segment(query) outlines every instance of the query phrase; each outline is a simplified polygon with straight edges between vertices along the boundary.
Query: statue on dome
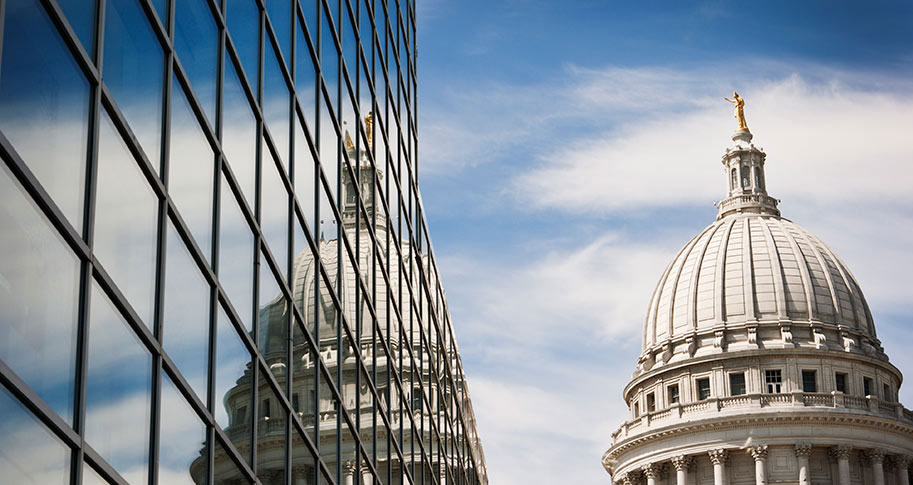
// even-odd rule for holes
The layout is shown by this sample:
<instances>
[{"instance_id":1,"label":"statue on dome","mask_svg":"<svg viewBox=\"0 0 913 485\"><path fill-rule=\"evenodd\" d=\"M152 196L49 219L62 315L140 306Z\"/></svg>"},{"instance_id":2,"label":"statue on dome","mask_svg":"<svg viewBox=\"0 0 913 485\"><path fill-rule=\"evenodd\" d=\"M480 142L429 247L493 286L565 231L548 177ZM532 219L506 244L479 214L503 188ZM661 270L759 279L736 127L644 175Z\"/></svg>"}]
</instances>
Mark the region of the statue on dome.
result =
<instances>
[{"instance_id":1,"label":"statue on dome","mask_svg":"<svg viewBox=\"0 0 913 485\"><path fill-rule=\"evenodd\" d=\"M737 130L743 130L748 131L748 128L744 112L744 99L739 96L737 92L734 91L733 94L734 99L724 98L727 101L735 105L735 112L734 116L737 120L739 126Z\"/></svg>"}]
</instances>

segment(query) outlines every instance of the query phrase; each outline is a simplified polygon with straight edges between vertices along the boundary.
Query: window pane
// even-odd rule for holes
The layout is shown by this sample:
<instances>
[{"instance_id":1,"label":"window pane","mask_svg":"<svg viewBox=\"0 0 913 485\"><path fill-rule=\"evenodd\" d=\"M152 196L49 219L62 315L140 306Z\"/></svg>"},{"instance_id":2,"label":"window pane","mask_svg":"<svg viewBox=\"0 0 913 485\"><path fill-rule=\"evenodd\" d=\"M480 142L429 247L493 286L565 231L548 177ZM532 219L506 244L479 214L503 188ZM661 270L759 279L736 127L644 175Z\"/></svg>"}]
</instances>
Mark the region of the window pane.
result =
<instances>
[{"instance_id":1,"label":"window pane","mask_svg":"<svg viewBox=\"0 0 913 485\"><path fill-rule=\"evenodd\" d=\"M285 450L287 418L287 412L283 404L279 401L261 370L258 386L260 401L260 407L258 417L257 462L256 472L265 485L277 485L284 484L286 454Z\"/></svg>"},{"instance_id":2,"label":"window pane","mask_svg":"<svg viewBox=\"0 0 913 485\"><path fill-rule=\"evenodd\" d=\"M279 155L280 161L285 162L289 161L290 104L289 89L275 53L271 44L268 43L265 50L264 69L263 116Z\"/></svg>"},{"instance_id":3,"label":"window pane","mask_svg":"<svg viewBox=\"0 0 913 485\"><path fill-rule=\"evenodd\" d=\"M315 163L302 126L296 117L295 162L295 193L309 231L315 231L316 227L314 223L315 211Z\"/></svg>"},{"instance_id":4,"label":"window pane","mask_svg":"<svg viewBox=\"0 0 913 485\"><path fill-rule=\"evenodd\" d=\"M177 485L186 484L190 485L206 483L206 428L164 371L162 375L161 416L158 459L159 473L158 479L160 484Z\"/></svg>"},{"instance_id":5,"label":"window pane","mask_svg":"<svg viewBox=\"0 0 913 485\"><path fill-rule=\"evenodd\" d=\"M215 416L217 422L237 449L241 451L245 461L250 464L250 449L252 430L253 407L251 389L252 372L250 355L239 339L233 326L224 312L220 310L218 324L216 370L216 391ZM229 459L217 451L215 458L216 462ZM218 478L222 473L217 465L216 483L220 483Z\"/></svg>"},{"instance_id":6,"label":"window pane","mask_svg":"<svg viewBox=\"0 0 913 485\"><path fill-rule=\"evenodd\" d=\"M242 473L233 460L229 457L220 444L216 441L214 459L215 461L214 472L214 485L236 485L252 483ZM243 456L247 457L249 455L245 452Z\"/></svg>"},{"instance_id":7,"label":"window pane","mask_svg":"<svg viewBox=\"0 0 913 485\"><path fill-rule=\"evenodd\" d=\"M215 389L216 403L214 403L216 421L222 428L244 424L243 416L236 420L238 413L233 412L229 416L229 411L234 411L243 406L249 409L248 402L238 402L238 392L230 392L236 384L240 385L243 379L249 382L248 367L251 361L251 356L239 337L224 311L220 309L218 317L217 342L216 350Z\"/></svg>"},{"instance_id":8,"label":"window pane","mask_svg":"<svg viewBox=\"0 0 913 485\"><path fill-rule=\"evenodd\" d=\"M306 36L300 23L296 31L297 38L296 43L296 73L295 81L298 99L306 122L309 130L314 130L315 126L316 106L316 71L314 62L306 40ZM299 142L296 139L296 148ZM303 8L308 8L303 5Z\"/></svg>"},{"instance_id":9,"label":"window pane","mask_svg":"<svg viewBox=\"0 0 913 485\"><path fill-rule=\"evenodd\" d=\"M94 57L94 31L95 9L95 2L91 0L58 0L58 4L63 11L68 21L82 43L85 50L90 56Z\"/></svg>"},{"instance_id":10,"label":"window pane","mask_svg":"<svg viewBox=\"0 0 913 485\"><path fill-rule=\"evenodd\" d=\"M290 57L290 29L291 21L290 16L292 3L288 0L266 0L266 8L275 34L279 43L279 45L287 66L291 66Z\"/></svg>"},{"instance_id":11,"label":"window pane","mask_svg":"<svg viewBox=\"0 0 913 485\"><path fill-rule=\"evenodd\" d=\"M164 348L183 376L204 404L207 399L207 386L209 343L209 312L210 288L177 232L169 222L166 247L164 311L162 338Z\"/></svg>"},{"instance_id":12,"label":"window pane","mask_svg":"<svg viewBox=\"0 0 913 485\"><path fill-rule=\"evenodd\" d=\"M287 371L288 333L289 321L288 302L281 293L275 278L263 256L260 267L259 306L259 348L271 370L277 379L285 379Z\"/></svg>"},{"instance_id":13,"label":"window pane","mask_svg":"<svg viewBox=\"0 0 913 485\"><path fill-rule=\"evenodd\" d=\"M255 195L255 173L257 129L256 121L245 93L241 85L233 64L226 55L225 64L225 70L222 137L222 145L229 164L246 198L252 207Z\"/></svg>"},{"instance_id":14,"label":"window pane","mask_svg":"<svg viewBox=\"0 0 913 485\"><path fill-rule=\"evenodd\" d=\"M288 227L289 201L288 194L275 164L264 142L262 165L261 229L266 240L284 278L287 273L288 259Z\"/></svg>"},{"instance_id":15,"label":"window pane","mask_svg":"<svg viewBox=\"0 0 913 485\"><path fill-rule=\"evenodd\" d=\"M156 247L157 201L152 190L133 157L103 109L99 138L94 250L102 264L139 315L147 325L152 325L153 311Z\"/></svg>"},{"instance_id":16,"label":"window pane","mask_svg":"<svg viewBox=\"0 0 913 485\"><path fill-rule=\"evenodd\" d=\"M4 48L0 72L8 74L0 77L0 128L48 193L77 230L82 230L85 172L88 130L89 85L41 6L34 0L7 2L2 43L6 46L28 46L28 48Z\"/></svg>"},{"instance_id":17,"label":"window pane","mask_svg":"<svg viewBox=\"0 0 913 485\"><path fill-rule=\"evenodd\" d=\"M183 219L188 225L199 247L208 259L211 255L212 245L211 241L212 221L214 154L211 147L190 107L182 89L175 78L173 86L173 92L168 189Z\"/></svg>"},{"instance_id":18,"label":"window pane","mask_svg":"<svg viewBox=\"0 0 913 485\"><path fill-rule=\"evenodd\" d=\"M130 483L146 483L148 476L149 438L151 413L152 357L96 283L92 287L88 350L88 372L86 388L86 441L97 451Z\"/></svg>"},{"instance_id":19,"label":"window pane","mask_svg":"<svg viewBox=\"0 0 913 485\"><path fill-rule=\"evenodd\" d=\"M233 193L223 178L221 192L220 250L219 279L222 286L227 293L235 309L248 330L252 329L251 325L253 288L253 267L254 239L249 226L234 197Z\"/></svg>"},{"instance_id":20,"label":"window pane","mask_svg":"<svg viewBox=\"0 0 913 485\"><path fill-rule=\"evenodd\" d=\"M205 0L175 0L175 50L190 81L193 90L212 126L214 126L216 103L216 88L218 72L218 32L211 12Z\"/></svg>"},{"instance_id":21,"label":"window pane","mask_svg":"<svg viewBox=\"0 0 913 485\"><path fill-rule=\"evenodd\" d=\"M0 163L0 266L0 358L69 424L73 422L72 410L74 391L79 275L79 262L7 170L5 164ZM54 305L47 304L52 298Z\"/></svg>"},{"instance_id":22,"label":"window pane","mask_svg":"<svg viewBox=\"0 0 913 485\"><path fill-rule=\"evenodd\" d=\"M110 3L105 13L104 71L103 78L120 109L139 141L151 164L158 170L160 162L160 155L164 58L161 47L142 9L136 0L124 0Z\"/></svg>"},{"instance_id":23,"label":"window pane","mask_svg":"<svg viewBox=\"0 0 913 485\"><path fill-rule=\"evenodd\" d=\"M102 478L100 474L93 469L88 463L82 462L82 485L106 485L109 483L104 479Z\"/></svg>"},{"instance_id":24,"label":"window pane","mask_svg":"<svg viewBox=\"0 0 913 485\"><path fill-rule=\"evenodd\" d=\"M0 483L9 484L49 485L69 483L70 450L54 435L12 395L4 387L0 386L0 460Z\"/></svg>"},{"instance_id":25,"label":"window pane","mask_svg":"<svg viewBox=\"0 0 913 485\"><path fill-rule=\"evenodd\" d=\"M253 92L258 93L259 9L253 0L226 0L226 21L229 33Z\"/></svg>"}]
</instances>

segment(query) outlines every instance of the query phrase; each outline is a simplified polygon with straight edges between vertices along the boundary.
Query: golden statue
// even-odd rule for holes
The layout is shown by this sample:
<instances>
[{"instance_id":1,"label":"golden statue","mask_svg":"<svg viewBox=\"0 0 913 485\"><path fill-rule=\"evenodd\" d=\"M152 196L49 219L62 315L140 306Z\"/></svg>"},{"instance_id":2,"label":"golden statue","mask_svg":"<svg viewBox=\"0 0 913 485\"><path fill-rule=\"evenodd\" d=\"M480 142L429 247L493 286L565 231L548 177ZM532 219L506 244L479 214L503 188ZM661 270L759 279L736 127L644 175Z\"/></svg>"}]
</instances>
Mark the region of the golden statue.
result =
<instances>
[{"instance_id":1,"label":"golden statue","mask_svg":"<svg viewBox=\"0 0 913 485\"><path fill-rule=\"evenodd\" d=\"M737 92L733 92L734 99L724 98L727 101L735 105L735 112L734 116L737 120L738 124L738 130L743 130L748 131L748 128L744 112L744 99L739 96Z\"/></svg>"},{"instance_id":2,"label":"golden statue","mask_svg":"<svg viewBox=\"0 0 913 485\"><path fill-rule=\"evenodd\" d=\"M365 117L365 127L367 139L368 147L371 148L373 147L373 129L372 131L373 123L373 112L369 112Z\"/></svg>"}]
</instances>

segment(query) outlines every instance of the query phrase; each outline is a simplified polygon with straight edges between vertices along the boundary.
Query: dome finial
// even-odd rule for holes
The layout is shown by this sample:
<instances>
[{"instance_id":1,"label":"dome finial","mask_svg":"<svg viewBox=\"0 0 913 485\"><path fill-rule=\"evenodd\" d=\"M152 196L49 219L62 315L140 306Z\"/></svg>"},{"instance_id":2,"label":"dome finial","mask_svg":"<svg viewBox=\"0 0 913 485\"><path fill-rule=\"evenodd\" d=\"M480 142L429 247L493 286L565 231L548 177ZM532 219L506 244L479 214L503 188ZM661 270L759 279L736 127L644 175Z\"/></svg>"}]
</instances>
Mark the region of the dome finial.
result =
<instances>
[{"instance_id":1,"label":"dome finial","mask_svg":"<svg viewBox=\"0 0 913 485\"><path fill-rule=\"evenodd\" d=\"M735 112L734 116L737 120L738 124L738 131L749 131L745 117L744 111L744 107L745 103L743 98L741 98L737 92L733 90L733 99L725 98L724 99L729 102L734 104L735 108Z\"/></svg>"}]
</instances>

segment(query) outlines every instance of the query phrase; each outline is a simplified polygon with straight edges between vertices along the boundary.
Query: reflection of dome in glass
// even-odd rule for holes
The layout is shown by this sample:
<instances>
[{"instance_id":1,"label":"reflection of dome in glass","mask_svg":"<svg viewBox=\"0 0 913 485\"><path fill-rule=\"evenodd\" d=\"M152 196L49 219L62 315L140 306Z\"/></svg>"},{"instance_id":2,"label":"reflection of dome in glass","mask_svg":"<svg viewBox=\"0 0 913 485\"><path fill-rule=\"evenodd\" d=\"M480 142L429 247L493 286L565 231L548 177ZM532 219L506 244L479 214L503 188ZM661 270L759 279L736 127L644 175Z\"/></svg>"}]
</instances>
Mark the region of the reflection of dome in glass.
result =
<instances>
[{"instance_id":1,"label":"reflection of dome in glass","mask_svg":"<svg viewBox=\"0 0 913 485\"><path fill-rule=\"evenodd\" d=\"M427 258L405 242L399 243L392 234L388 239L386 222L382 212L375 208L370 184L362 184L361 191L366 210L376 218L375 235L381 247L390 244L390 261L385 261L383 252L376 254L365 221L356 222L355 186L344 172L342 227L351 246L347 248L342 239L319 239L318 260L308 247L294 258L293 270L292 304L300 308L304 325L315 339L320 357L310 353L306 335L295 325L292 336L291 363L287 365L290 312L286 298L279 294L259 308L259 343L269 368L279 384L284 389L290 370L292 378L290 401L312 439L316 427L321 458L331 471L340 463L348 477L357 473L357 444L346 430L349 422L362 437L361 444L369 455L373 452L370 437L377 437L378 475L399 482L403 467L416 461L416 474L425 474L424 483L430 483L432 475L443 469L440 456L435 454L433 468L420 471L421 456L402 449L405 462L388 456L396 451L388 446L384 428L374 422L389 412L389 425L405 443L418 438L432 448L439 446L429 424L455 402L463 387L463 376L452 377L460 389L440 385L431 375L432 364L443 362L447 351L438 348L436 330L416 324L430 321L429 311L440 312L441 305L433 309L420 282L422 271L427 269ZM286 422L270 413L272 392L261 374L258 385L257 447L258 473L265 485L284 481ZM250 367L222 399L230 421L226 433L242 455L249 453L251 374ZM302 439L292 431L292 483L310 483L319 474ZM231 483L234 466L223 466L228 460L224 453L215 455L216 483ZM457 430L458 441L466 433L474 439L474 419L467 399L463 407L473 431ZM359 281L359 271L374 303L373 312L379 324L375 329L371 309ZM369 372L377 376L377 402L365 383ZM371 180L373 169L364 158L360 169L363 180ZM434 276L428 278L431 294L436 294L438 281ZM193 474L202 474L203 461L197 460L191 470ZM352 338L339 324L346 319ZM392 287L394 305L389 305L388 287ZM339 400L329 386L328 380L339 390ZM334 294L342 312L337 315ZM451 456L451 467L461 465ZM443 323L443 314L435 313L437 320ZM350 256L358 255L358 262L353 264ZM369 474L360 483L371 483ZM360 366L358 356L370 368ZM321 265L327 279L319 276ZM389 360L383 346L389 347ZM336 454L337 438L341 447ZM354 149L348 155L354 160ZM413 300L418 307L407 304Z\"/></svg>"},{"instance_id":2,"label":"reflection of dome in glass","mask_svg":"<svg viewBox=\"0 0 913 485\"><path fill-rule=\"evenodd\" d=\"M615 483L717 483L774 483L827 484L874 483L879 485L907 482L908 467L913 459L913 413L896 401L903 375L889 361L876 336L873 319L858 283L845 265L826 244L800 226L780 216L777 200L767 195L764 168L766 154L751 143L752 135L747 129L736 131L722 161L728 180L728 197L719 203L718 219L689 241L664 271L650 300L643 332L643 345L633 377L623 391L631 416L612 436L612 444L601 460ZM885 480L885 475L896 472L896 480Z\"/></svg>"}]
</instances>

